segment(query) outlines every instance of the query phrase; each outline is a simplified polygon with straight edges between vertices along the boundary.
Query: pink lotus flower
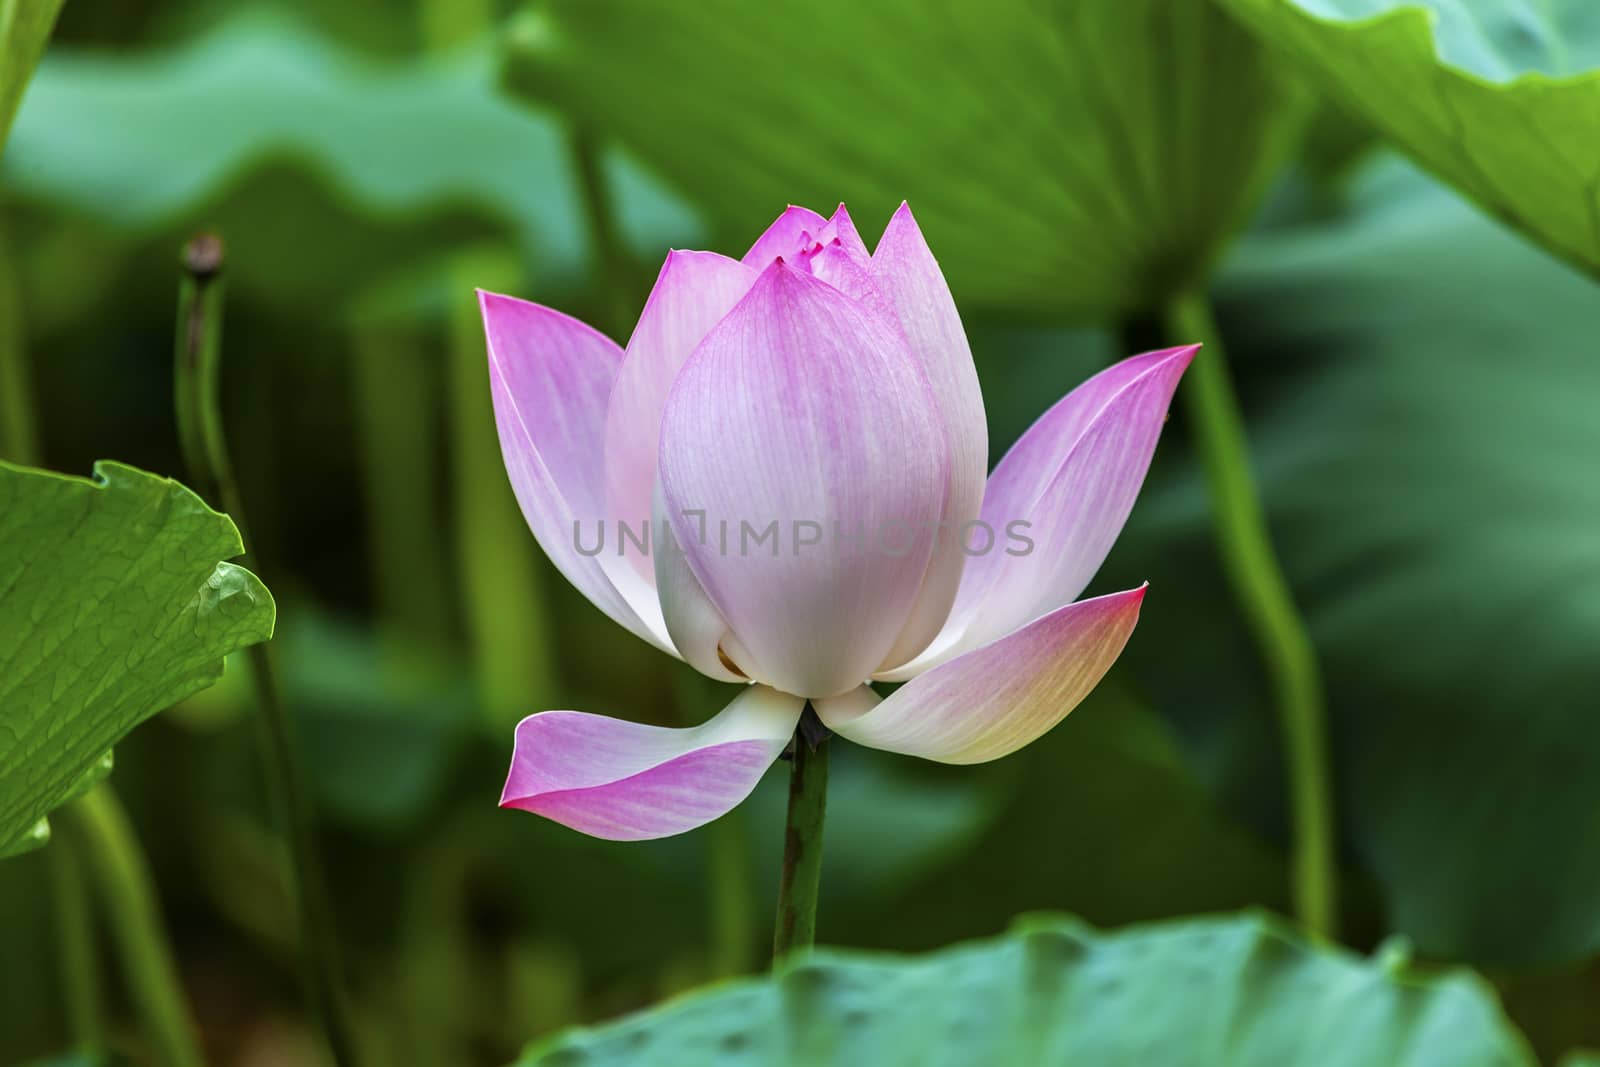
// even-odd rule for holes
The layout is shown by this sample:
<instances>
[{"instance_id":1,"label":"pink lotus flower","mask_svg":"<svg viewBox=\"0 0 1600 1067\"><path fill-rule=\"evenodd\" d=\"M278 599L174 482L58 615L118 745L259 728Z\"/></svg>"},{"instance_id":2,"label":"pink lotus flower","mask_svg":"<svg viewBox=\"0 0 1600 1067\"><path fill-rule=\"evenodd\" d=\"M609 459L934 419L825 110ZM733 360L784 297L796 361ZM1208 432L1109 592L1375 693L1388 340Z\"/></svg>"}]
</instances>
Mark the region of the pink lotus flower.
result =
<instances>
[{"instance_id":1,"label":"pink lotus flower","mask_svg":"<svg viewBox=\"0 0 1600 1067\"><path fill-rule=\"evenodd\" d=\"M703 726L676 730L561 709L523 719L501 804L537 813L599 838L646 839L681 833L721 816L748 795L791 738L808 700L833 732L865 745L949 763L987 762L1021 748L1057 724L1100 681L1134 630L1145 588L1075 602L1106 556L1141 487L1177 383L1195 346L1136 355L1091 378L1045 412L986 478L987 432L981 392L963 327L941 272L906 205L899 208L870 256L842 205L831 219L791 206L738 262L710 252L670 252L625 350L583 323L543 306L482 292L494 405L507 470L532 533L563 574L618 624L715 679L751 684ZM871 680L907 682L884 700L868 686Z\"/></svg>"}]
</instances>

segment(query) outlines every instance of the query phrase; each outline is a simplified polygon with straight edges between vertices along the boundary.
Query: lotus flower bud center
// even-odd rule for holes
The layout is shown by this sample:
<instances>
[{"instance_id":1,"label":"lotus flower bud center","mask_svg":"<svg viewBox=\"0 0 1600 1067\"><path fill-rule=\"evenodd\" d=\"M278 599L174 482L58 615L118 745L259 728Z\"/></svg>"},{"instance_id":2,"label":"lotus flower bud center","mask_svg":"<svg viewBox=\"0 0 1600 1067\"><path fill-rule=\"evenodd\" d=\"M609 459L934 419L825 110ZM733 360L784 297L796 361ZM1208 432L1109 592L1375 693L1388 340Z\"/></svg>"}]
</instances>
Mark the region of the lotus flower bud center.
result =
<instances>
[{"instance_id":1,"label":"lotus flower bud center","mask_svg":"<svg viewBox=\"0 0 1600 1067\"><path fill-rule=\"evenodd\" d=\"M798 252L795 258L795 265L808 272L812 272L812 260L828 246L837 247L842 247L842 242L837 236L826 242L819 241L808 232L803 230L800 234L798 242L799 246Z\"/></svg>"}]
</instances>

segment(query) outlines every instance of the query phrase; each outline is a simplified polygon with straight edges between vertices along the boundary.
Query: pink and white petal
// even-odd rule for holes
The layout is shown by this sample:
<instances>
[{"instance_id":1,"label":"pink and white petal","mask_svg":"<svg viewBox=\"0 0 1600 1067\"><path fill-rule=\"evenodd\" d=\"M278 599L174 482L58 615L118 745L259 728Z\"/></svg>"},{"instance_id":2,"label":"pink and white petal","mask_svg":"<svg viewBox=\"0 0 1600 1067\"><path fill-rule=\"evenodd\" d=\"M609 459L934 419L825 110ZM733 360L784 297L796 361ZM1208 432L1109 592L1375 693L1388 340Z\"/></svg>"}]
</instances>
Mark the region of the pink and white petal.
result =
<instances>
[{"instance_id":1,"label":"pink and white petal","mask_svg":"<svg viewBox=\"0 0 1600 1067\"><path fill-rule=\"evenodd\" d=\"M997 533L996 549L969 561L968 577L951 616L966 623L959 642L962 649L979 646L1077 598L1102 564L1131 511L1149 467L1177 384L1198 349L1191 346L1135 357L1089 381L1036 423L995 469L983 509L983 519ZM1027 522L1018 532L1031 543L1031 549L1004 537L1012 522Z\"/></svg>"},{"instance_id":2,"label":"pink and white petal","mask_svg":"<svg viewBox=\"0 0 1600 1067\"><path fill-rule=\"evenodd\" d=\"M650 563L655 553L655 542L659 531L652 528L645 532L649 553L636 550L629 534L624 541L622 532L613 530L612 534L624 547L621 553L609 540L597 558L605 575L634 612L651 636L649 640L663 650L687 662L687 658L674 644L667 625L656 584L653 563L649 574L641 573L632 562L637 555Z\"/></svg>"},{"instance_id":3,"label":"pink and white petal","mask_svg":"<svg viewBox=\"0 0 1600 1067\"><path fill-rule=\"evenodd\" d=\"M756 271L736 261L710 252L674 251L668 255L631 338L611 392L606 416L604 446L606 509L611 518L636 530L651 520L661 415L672 381L704 335L738 302L758 276ZM633 567L652 585L654 581L652 561L642 552L626 553Z\"/></svg>"},{"instance_id":4,"label":"pink and white petal","mask_svg":"<svg viewBox=\"0 0 1600 1067\"><path fill-rule=\"evenodd\" d=\"M499 806L533 812L591 836L612 840L646 840L684 833L723 815L747 797L792 737L805 702L764 687L749 686L719 714L697 728L673 729L567 710L542 712L523 719L516 728L514 755Z\"/></svg>"},{"instance_id":5,"label":"pink and white petal","mask_svg":"<svg viewBox=\"0 0 1600 1067\"><path fill-rule=\"evenodd\" d=\"M657 539L653 549L656 583L665 627L681 657L701 673L719 680L732 682L747 680L745 675L734 673L723 660L724 646L729 634L728 625L704 591L685 558L666 515L666 507L658 484L654 499L655 517L652 527Z\"/></svg>"},{"instance_id":6,"label":"pink and white petal","mask_svg":"<svg viewBox=\"0 0 1600 1067\"><path fill-rule=\"evenodd\" d=\"M614 342L580 321L540 305L480 290L480 301L487 341L492 399L504 462L523 515L539 544L564 576L612 619L655 646L672 651L663 630L654 630L610 580L600 559L578 550L579 536L593 538L604 516L603 441L606 407L623 354Z\"/></svg>"},{"instance_id":7,"label":"pink and white petal","mask_svg":"<svg viewBox=\"0 0 1600 1067\"><path fill-rule=\"evenodd\" d=\"M869 261L870 255L843 203L841 203L833 215L816 235L817 242L826 245L837 239L843 251L855 261L864 265Z\"/></svg>"},{"instance_id":8,"label":"pink and white petal","mask_svg":"<svg viewBox=\"0 0 1600 1067\"><path fill-rule=\"evenodd\" d=\"M877 674L879 681L904 681L1074 598L1092 576L1126 517L1126 511L1111 525L1102 514L1099 530L1106 547L1095 560L1050 560L1036 538L1030 556L1038 562L1062 564L1056 587L1047 582L1038 589L1040 605L1036 610L1025 603L1026 596L999 605L981 628L974 625L980 610L990 605L999 577L1012 566L1016 580L1033 572L1004 549L1021 544L1006 538L1006 524L1018 519L1033 524L1050 508L1040 508L1040 499L1045 496L1059 505L1072 506L1059 481L1065 469L1091 457L1093 449L1073 460L1074 450L1089 428L1104 417L1113 426L1142 431L1151 448L1163 422L1171 391L1199 346L1185 346L1132 356L1092 376L1051 407L1009 450L988 479L981 516L995 537L992 550L968 558L955 604L944 629L924 653L900 667ZM1126 398L1146 400L1142 421L1127 422L1125 405L1108 411L1108 405L1132 386L1142 383L1145 388ZM1074 520L1092 525L1096 517L1082 507L1067 513L1058 534L1069 533ZM1147 457L1131 488L1136 491L1149 462ZM981 544L983 536L975 532L973 539Z\"/></svg>"},{"instance_id":9,"label":"pink and white petal","mask_svg":"<svg viewBox=\"0 0 1600 1067\"><path fill-rule=\"evenodd\" d=\"M1088 695L1120 654L1136 624L1145 587L1067 605L990 644L964 654L914 678L874 707L869 701L817 706L820 719L835 732L856 743L945 763L962 764L986 762L1014 752L1049 731Z\"/></svg>"},{"instance_id":10,"label":"pink and white petal","mask_svg":"<svg viewBox=\"0 0 1600 1067\"><path fill-rule=\"evenodd\" d=\"M1148 352L1119 361L1080 384L1039 417L1006 453L988 480L984 511L986 516L1018 515L1027 509L1043 490L1093 420L1101 414L1110 400L1134 383L1153 374L1181 374L1199 347L1194 345Z\"/></svg>"},{"instance_id":11,"label":"pink and white petal","mask_svg":"<svg viewBox=\"0 0 1600 1067\"><path fill-rule=\"evenodd\" d=\"M872 276L896 313L911 348L927 372L950 443L949 491L943 520L946 525L917 602L900 637L880 667L893 668L913 658L936 637L951 611L967 560L959 532L979 515L983 499L988 459L987 425L981 391L966 335L949 288L907 205L902 204L890 221L871 259Z\"/></svg>"},{"instance_id":12,"label":"pink and white petal","mask_svg":"<svg viewBox=\"0 0 1600 1067\"><path fill-rule=\"evenodd\" d=\"M663 418L660 463L663 492L675 534L693 572L737 639L740 667L759 681L808 697L836 696L863 682L890 649L917 594L936 536L948 478L945 435L927 379L900 334L835 289L786 263L774 262L735 309L707 336L675 381Z\"/></svg>"},{"instance_id":13,"label":"pink and white petal","mask_svg":"<svg viewBox=\"0 0 1600 1067\"><path fill-rule=\"evenodd\" d=\"M791 205L762 234L742 258L743 264L763 271L777 258L793 258L814 242L828 222L820 214L807 208Z\"/></svg>"}]
</instances>

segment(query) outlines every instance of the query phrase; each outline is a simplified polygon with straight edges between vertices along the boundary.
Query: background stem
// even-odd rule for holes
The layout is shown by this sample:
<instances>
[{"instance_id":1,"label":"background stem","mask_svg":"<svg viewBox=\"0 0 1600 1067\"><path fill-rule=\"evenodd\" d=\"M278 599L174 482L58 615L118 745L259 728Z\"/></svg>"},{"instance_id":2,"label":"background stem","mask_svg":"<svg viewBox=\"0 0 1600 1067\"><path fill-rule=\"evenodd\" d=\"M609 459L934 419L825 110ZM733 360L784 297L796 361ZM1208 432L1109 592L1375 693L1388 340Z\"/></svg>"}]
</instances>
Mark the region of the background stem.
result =
<instances>
[{"instance_id":1,"label":"background stem","mask_svg":"<svg viewBox=\"0 0 1600 1067\"><path fill-rule=\"evenodd\" d=\"M63 999L74 1051L91 1060L98 1060L103 1051L105 1037L100 968L95 943L94 921L84 868L85 850L77 834L64 834L49 849L59 947L58 962L61 971Z\"/></svg>"},{"instance_id":2,"label":"background stem","mask_svg":"<svg viewBox=\"0 0 1600 1067\"><path fill-rule=\"evenodd\" d=\"M1205 347L1189 370L1181 390L1209 490L1215 537L1233 594L1246 619L1267 670L1280 723L1288 773L1293 834L1293 898L1297 917L1313 933L1330 938L1337 936L1337 899L1334 814L1328 758L1324 702L1319 669L1306 625L1299 614L1275 552L1250 465L1243 420L1231 382L1224 349L1205 294L1191 291L1174 300L1167 311L1167 328L1172 342L1202 342Z\"/></svg>"},{"instance_id":3,"label":"background stem","mask_svg":"<svg viewBox=\"0 0 1600 1067\"><path fill-rule=\"evenodd\" d=\"M708 946L711 978L719 978L748 973L759 951L753 935L757 921L753 915L748 869L748 854L742 808L736 808L706 828L707 867L710 938Z\"/></svg>"},{"instance_id":4,"label":"background stem","mask_svg":"<svg viewBox=\"0 0 1600 1067\"><path fill-rule=\"evenodd\" d=\"M368 313L350 327L351 384L355 395L355 427L360 448L376 614L386 637L406 656L419 646L445 647L454 637L454 583L448 571L449 551L440 533L438 516L444 511L442 479L435 469L435 458L442 446L436 400L442 383L433 346L422 343L412 325L385 322L380 314Z\"/></svg>"},{"instance_id":5,"label":"background stem","mask_svg":"<svg viewBox=\"0 0 1600 1067\"><path fill-rule=\"evenodd\" d=\"M580 121L575 121L569 131L569 144L580 187L593 259L594 278L600 282L602 330L615 338L626 338L637 313L629 281L634 271L623 243L603 162L600 141L592 128Z\"/></svg>"},{"instance_id":6,"label":"background stem","mask_svg":"<svg viewBox=\"0 0 1600 1067\"><path fill-rule=\"evenodd\" d=\"M335 1062L343 1066L359 1062L344 1002L337 936L316 845L314 815L297 759L292 725L281 698L281 691L268 645L262 642L247 649L258 706L259 746L270 806L287 845L289 884L297 911L301 960L309 997ZM223 432L219 386L223 250L220 238L202 233L184 248L174 377L179 435L192 488L214 506L220 504L238 527L248 555L249 535Z\"/></svg>"},{"instance_id":7,"label":"background stem","mask_svg":"<svg viewBox=\"0 0 1600 1067\"><path fill-rule=\"evenodd\" d=\"M453 493L457 581L481 707L492 735L502 741L530 708L554 693L555 664L551 651L553 629L544 606L548 599L547 575L505 474L492 403L481 314L474 289L517 293L524 283L524 264L498 247L458 251L442 263L447 308L445 376L450 487ZM497 31L495 5L487 0L424 0L420 7L420 38L430 53L442 56L480 39L493 39ZM427 344L436 346L438 339L430 334Z\"/></svg>"},{"instance_id":8,"label":"background stem","mask_svg":"<svg viewBox=\"0 0 1600 1067\"><path fill-rule=\"evenodd\" d=\"M4 227L4 220L0 218L0 456L21 464L38 465L38 444L30 370L26 348L27 336L20 279L9 254Z\"/></svg>"},{"instance_id":9,"label":"background stem","mask_svg":"<svg viewBox=\"0 0 1600 1067\"><path fill-rule=\"evenodd\" d=\"M775 963L793 951L814 945L824 827L828 760L827 736L819 721L808 730L807 718L816 719L814 710L807 704L792 744L791 773L773 950ZM813 747L806 735L824 737Z\"/></svg>"},{"instance_id":10,"label":"background stem","mask_svg":"<svg viewBox=\"0 0 1600 1067\"><path fill-rule=\"evenodd\" d=\"M149 871L128 819L112 790L104 783L61 810L75 836L74 844L86 858L122 962L128 988L142 1017L147 1034L157 1050L155 1061L170 1067L199 1067L202 1061L159 911Z\"/></svg>"}]
</instances>

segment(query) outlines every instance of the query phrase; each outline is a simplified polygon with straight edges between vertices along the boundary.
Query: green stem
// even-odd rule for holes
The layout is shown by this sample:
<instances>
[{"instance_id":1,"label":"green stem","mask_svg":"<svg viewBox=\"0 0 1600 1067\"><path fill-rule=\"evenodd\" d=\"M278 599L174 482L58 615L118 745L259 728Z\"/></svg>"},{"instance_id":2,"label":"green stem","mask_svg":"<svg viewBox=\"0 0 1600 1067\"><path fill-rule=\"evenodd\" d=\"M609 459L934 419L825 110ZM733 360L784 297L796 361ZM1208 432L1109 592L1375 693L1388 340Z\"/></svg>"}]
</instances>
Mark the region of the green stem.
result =
<instances>
[{"instance_id":1,"label":"green stem","mask_svg":"<svg viewBox=\"0 0 1600 1067\"><path fill-rule=\"evenodd\" d=\"M180 286L174 384L174 399L181 449L191 486L203 499L228 511L248 549L250 542L244 526L223 428L220 407L220 349L223 288L221 282L223 247L219 237L203 233L187 243L182 254L184 271Z\"/></svg>"},{"instance_id":2,"label":"green stem","mask_svg":"<svg viewBox=\"0 0 1600 1067\"><path fill-rule=\"evenodd\" d=\"M545 607L548 578L504 472L494 416L481 315L474 288L516 293L523 280L523 269L513 256L496 248L456 253L444 265L447 294L447 367L449 481L453 493L458 586L482 709L496 737L505 737L533 704L554 693L555 664L550 651L553 628ZM420 8L421 39L430 52L441 54L479 38L491 38L496 31L494 5L486 0L424 0Z\"/></svg>"},{"instance_id":3,"label":"green stem","mask_svg":"<svg viewBox=\"0 0 1600 1067\"><path fill-rule=\"evenodd\" d=\"M7 48L6 62L15 66L6 73L7 80L12 81L14 90L19 79L23 86L30 78L46 45L64 0L25 0L19 3L7 2L0 5L0 37L4 38ZM22 98L21 91L13 91L0 100L0 152L3 148Z\"/></svg>"},{"instance_id":4,"label":"green stem","mask_svg":"<svg viewBox=\"0 0 1600 1067\"><path fill-rule=\"evenodd\" d=\"M630 284L631 264L625 249L614 210L610 184L605 173L599 140L592 129L579 122L570 130L569 141L579 182L594 259L596 289L600 293L605 330L615 337L624 337L636 313Z\"/></svg>"},{"instance_id":5,"label":"green stem","mask_svg":"<svg viewBox=\"0 0 1600 1067\"><path fill-rule=\"evenodd\" d=\"M373 313L354 326L350 346L356 425L362 457L363 483L377 613L385 630L405 637L402 647L447 645L453 639L454 591L437 517L444 511L443 490L432 466L441 446L434 410L440 385L434 350L418 341L414 328L386 325Z\"/></svg>"},{"instance_id":6,"label":"green stem","mask_svg":"<svg viewBox=\"0 0 1600 1067\"><path fill-rule=\"evenodd\" d=\"M335 1063L345 1065L359 1062L345 1003L337 938L316 844L315 818L297 759L292 724L283 703L273 660L266 643L248 648L257 703L262 767L276 823L285 837L289 862L287 875L297 912L301 958L311 1006L322 1028ZM241 500L230 464L222 420L219 391L223 249L219 237L202 234L184 248L175 361L175 393L180 440L192 488L212 504L220 503L239 529L244 544L250 544Z\"/></svg>"},{"instance_id":7,"label":"green stem","mask_svg":"<svg viewBox=\"0 0 1600 1067\"><path fill-rule=\"evenodd\" d=\"M1205 347L1188 372L1182 391L1210 493L1214 531L1232 593L1244 614L1267 670L1280 722L1288 772L1293 833L1293 898L1297 917L1312 932L1331 939L1337 935L1337 877L1334 824L1323 691L1314 648L1271 543L1269 530L1251 469L1243 421L1229 375L1225 353L1205 295L1197 291L1180 296L1167 308L1167 327L1172 340L1203 342Z\"/></svg>"},{"instance_id":8,"label":"green stem","mask_svg":"<svg viewBox=\"0 0 1600 1067\"><path fill-rule=\"evenodd\" d=\"M742 809L737 808L708 826L706 840L709 884L708 900L711 929L710 950L710 972L714 979L746 973L756 953L752 935L755 922L753 917Z\"/></svg>"},{"instance_id":9,"label":"green stem","mask_svg":"<svg viewBox=\"0 0 1600 1067\"><path fill-rule=\"evenodd\" d=\"M149 870L125 813L110 788L102 784L62 811L74 831L93 878L126 974L126 982L158 1053L156 1061L171 1067L198 1067L202 1062L172 955L166 939Z\"/></svg>"},{"instance_id":10,"label":"green stem","mask_svg":"<svg viewBox=\"0 0 1600 1067\"><path fill-rule=\"evenodd\" d=\"M37 462L38 446L27 352L20 279L10 259L3 228L0 228L0 457L31 466Z\"/></svg>"},{"instance_id":11,"label":"green stem","mask_svg":"<svg viewBox=\"0 0 1600 1067\"><path fill-rule=\"evenodd\" d=\"M75 835L65 834L48 850L51 861L63 996L74 1050L91 1060L98 1060L104 1048L105 1034L99 963L95 948L93 916L84 870L85 849Z\"/></svg>"},{"instance_id":12,"label":"green stem","mask_svg":"<svg viewBox=\"0 0 1600 1067\"><path fill-rule=\"evenodd\" d=\"M828 760L827 733L808 703L792 742L790 785L785 828L785 846L781 871L773 953L775 964L795 950L808 948L814 944L823 841Z\"/></svg>"}]
</instances>

